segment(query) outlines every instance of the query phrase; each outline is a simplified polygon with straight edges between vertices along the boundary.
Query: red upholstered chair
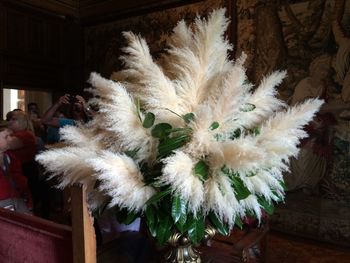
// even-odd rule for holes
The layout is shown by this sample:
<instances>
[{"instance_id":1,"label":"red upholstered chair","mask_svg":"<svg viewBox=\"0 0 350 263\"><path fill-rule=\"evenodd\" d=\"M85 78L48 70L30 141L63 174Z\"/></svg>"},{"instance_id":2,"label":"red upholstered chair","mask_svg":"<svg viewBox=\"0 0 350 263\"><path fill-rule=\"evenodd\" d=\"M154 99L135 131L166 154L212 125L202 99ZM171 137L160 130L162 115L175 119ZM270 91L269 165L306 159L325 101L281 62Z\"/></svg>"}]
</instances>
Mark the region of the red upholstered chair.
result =
<instances>
[{"instance_id":1,"label":"red upholstered chair","mask_svg":"<svg viewBox=\"0 0 350 263\"><path fill-rule=\"evenodd\" d=\"M48 258L52 262L72 262L72 237L71 228L67 226L61 225L36 217L23 214L19 214L2 208L0 208L0 254L1 262L7 263L14 262L48 262Z\"/></svg>"},{"instance_id":2,"label":"red upholstered chair","mask_svg":"<svg viewBox=\"0 0 350 263\"><path fill-rule=\"evenodd\" d=\"M33 216L17 213L4 209L0 208L0 262L5 263L20 263L24 262L47 263L60 263L62 262L67 263L71 262L76 263L96 263L96 250L94 229L86 206L85 197L85 192L81 186L74 186L71 190L72 215L72 226L61 225L50 221Z\"/></svg>"}]
</instances>

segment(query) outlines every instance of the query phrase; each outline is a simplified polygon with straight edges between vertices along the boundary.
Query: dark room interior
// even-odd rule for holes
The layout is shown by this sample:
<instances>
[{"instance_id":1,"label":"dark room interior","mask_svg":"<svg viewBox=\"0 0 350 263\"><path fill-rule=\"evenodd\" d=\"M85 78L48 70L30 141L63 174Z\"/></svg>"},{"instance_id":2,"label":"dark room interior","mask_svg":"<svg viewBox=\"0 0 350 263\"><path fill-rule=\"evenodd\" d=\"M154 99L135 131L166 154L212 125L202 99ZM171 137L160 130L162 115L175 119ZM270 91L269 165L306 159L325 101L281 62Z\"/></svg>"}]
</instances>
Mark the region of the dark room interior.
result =
<instances>
[{"instance_id":1,"label":"dark room interior","mask_svg":"<svg viewBox=\"0 0 350 263\"><path fill-rule=\"evenodd\" d=\"M24 193L25 210L9 205L0 184L0 263L48 263L63 262L86 263L133 262L183 262L350 263L350 0L134 0L0 0L0 128L1 176L19 191L19 184L11 173L24 177L28 193ZM109 182L113 165L118 166L126 157L136 162L124 169L134 177L141 176L143 197L134 197L138 183L124 181L114 189ZM211 101L225 95L250 96L240 108L230 110L239 117L231 117L232 126L227 126L218 120L227 113L228 106L212 112ZM184 165L170 168L172 157L188 155L194 179L189 182L201 186L189 188L177 177L188 168ZM306 101L314 104L323 101L306 121L295 128L286 118L298 111L306 116ZM275 90L265 90L261 97L266 99L257 122L249 113L259 110L259 98L252 99L260 87L269 85L274 80ZM209 186L216 173L226 174L232 191L233 202L223 183L218 183L216 196ZM229 76L229 68L245 76L239 85L250 91L226 92L228 82L241 81ZM17 153L32 136L35 143L32 153ZM273 135L264 135L269 127L285 122L285 134L278 127ZM238 150L254 142L254 147L238 151L222 147L227 138ZM186 92L200 82L206 90L185 97ZM281 156L285 148L290 152L274 163L267 148ZM215 102L241 105L240 99L220 98ZM194 141L201 116L208 125ZM200 187L203 197L197 210L193 197ZM228 20L212 22L216 13L212 10L220 10ZM126 124L132 111L141 125ZM15 126L21 119L31 123L22 129ZM221 192L223 204L210 204ZM209 147L200 140L213 133ZM215 33L221 22L225 26L224 34ZM251 165L250 171L243 175L245 161ZM154 106L155 99L164 97L164 103ZM241 161L224 163L228 154L232 158ZM171 96L183 99L177 104L170 100ZM19 166L12 169L12 155ZM211 54L195 59L192 54ZM18 135L23 129L33 135ZM210 88L222 84L214 94ZM124 170L116 168L115 173L123 174ZM174 126L179 118L183 126ZM1 146L2 141L8 140L8 146ZM208 104L196 108L203 100ZM160 174L171 174L166 180ZM230 132L226 127L237 127ZM114 110L115 116L106 116ZM278 105L268 108L267 103ZM3 139L5 135L16 139ZM287 115L278 115L281 110ZM255 201L247 202L253 196Z\"/></svg>"}]
</instances>

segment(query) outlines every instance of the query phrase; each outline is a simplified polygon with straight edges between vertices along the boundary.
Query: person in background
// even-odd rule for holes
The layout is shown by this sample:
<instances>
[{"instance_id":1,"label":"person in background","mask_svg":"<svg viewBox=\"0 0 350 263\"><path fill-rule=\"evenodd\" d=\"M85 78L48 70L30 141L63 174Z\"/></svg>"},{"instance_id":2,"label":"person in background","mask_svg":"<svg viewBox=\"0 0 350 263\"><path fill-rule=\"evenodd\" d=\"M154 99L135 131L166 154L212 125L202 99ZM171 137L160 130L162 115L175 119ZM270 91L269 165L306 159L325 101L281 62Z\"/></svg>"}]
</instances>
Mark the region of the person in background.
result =
<instances>
[{"instance_id":1,"label":"person in background","mask_svg":"<svg viewBox=\"0 0 350 263\"><path fill-rule=\"evenodd\" d=\"M8 128L13 131L8 141L8 152L14 156L21 164L23 174L28 180L28 184L31 191L34 203L34 210L36 205L41 198L41 188L39 180L39 175L38 166L35 160L35 156L37 153L37 141L34 132L32 124L28 116L25 112L21 111L13 111L8 114L9 118L8 123Z\"/></svg>"},{"instance_id":2,"label":"person in background","mask_svg":"<svg viewBox=\"0 0 350 263\"><path fill-rule=\"evenodd\" d=\"M29 117L29 118L32 122L33 127L34 129L34 133L37 138L38 151L39 151L43 150L44 146L44 142L46 139L46 130L40 119L39 108L37 104L38 103L31 102L27 104L27 113Z\"/></svg>"},{"instance_id":3,"label":"person in background","mask_svg":"<svg viewBox=\"0 0 350 263\"><path fill-rule=\"evenodd\" d=\"M12 130L13 132L9 142L9 149L23 165L24 165L33 161L37 152L36 140L32 123L26 113L22 111L13 111L7 114L9 115L8 123L8 128Z\"/></svg>"},{"instance_id":4,"label":"person in background","mask_svg":"<svg viewBox=\"0 0 350 263\"><path fill-rule=\"evenodd\" d=\"M6 115L6 121L9 121L10 120L13 113L14 112L18 112L16 111L23 112L21 109L15 109L11 111L9 111Z\"/></svg>"},{"instance_id":5,"label":"person in background","mask_svg":"<svg viewBox=\"0 0 350 263\"><path fill-rule=\"evenodd\" d=\"M27 104L27 111L29 115L32 113L34 113L38 115L39 115L39 108L37 104L38 103L32 102L31 102Z\"/></svg>"},{"instance_id":6,"label":"person in background","mask_svg":"<svg viewBox=\"0 0 350 263\"><path fill-rule=\"evenodd\" d=\"M11 139L11 135L12 131L7 128L7 122L1 122L0 125L0 207L6 208L20 212L26 213L30 213L30 209L32 208L32 202L30 193L27 184L27 179L22 175L20 162L16 159L14 155L9 152L9 142Z\"/></svg>"},{"instance_id":7,"label":"person in background","mask_svg":"<svg viewBox=\"0 0 350 263\"><path fill-rule=\"evenodd\" d=\"M64 94L66 95L60 97L58 101L49 108L44 114L41 119L41 123L48 126L48 143L54 143L59 141L59 133L58 129L63 127L67 125L74 125L78 122L86 122L88 119L87 111L86 107L86 103L83 97L76 95L75 96L68 94ZM58 116L57 113L64 106L68 106L70 116L64 117Z\"/></svg>"}]
</instances>

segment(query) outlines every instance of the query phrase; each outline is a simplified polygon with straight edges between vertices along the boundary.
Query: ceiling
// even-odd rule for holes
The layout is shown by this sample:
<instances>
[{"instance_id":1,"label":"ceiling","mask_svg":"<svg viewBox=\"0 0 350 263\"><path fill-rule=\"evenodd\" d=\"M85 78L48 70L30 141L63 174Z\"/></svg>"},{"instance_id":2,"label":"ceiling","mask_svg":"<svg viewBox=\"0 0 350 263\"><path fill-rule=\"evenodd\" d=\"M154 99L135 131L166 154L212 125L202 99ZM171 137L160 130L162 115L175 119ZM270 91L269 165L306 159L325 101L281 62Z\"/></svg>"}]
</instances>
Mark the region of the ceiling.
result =
<instances>
[{"instance_id":1,"label":"ceiling","mask_svg":"<svg viewBox=\"0 0 350 263\"><path fill-rule=\"evenodd\" d=\"M144 13L181 5L197 1L181 0L131 0L127 1L123 0L43 0L15 0L16 3L28 6L58 15L77 19L81 24L86 25L99 23L142 14Z\"/></svg>"}]
</instances>

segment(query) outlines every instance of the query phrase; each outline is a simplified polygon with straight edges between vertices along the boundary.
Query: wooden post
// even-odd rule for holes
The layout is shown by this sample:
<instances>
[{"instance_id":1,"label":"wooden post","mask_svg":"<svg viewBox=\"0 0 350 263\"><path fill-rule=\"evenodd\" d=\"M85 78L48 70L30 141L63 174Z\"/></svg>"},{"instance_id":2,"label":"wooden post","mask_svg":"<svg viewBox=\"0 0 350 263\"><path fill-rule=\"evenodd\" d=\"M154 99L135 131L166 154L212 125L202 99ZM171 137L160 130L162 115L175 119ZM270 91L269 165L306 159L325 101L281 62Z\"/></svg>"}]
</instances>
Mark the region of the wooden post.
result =
<instances>
[{"instance_id":1,"label":"wooden post","mask_svg":"<svg viewBox=\"0 0 350 263\"><path fill-rule=\"evenodd\" d=\"M93 219L90 215L87 207L86 196L85 190L83 185L75 185L71 187L71 206L73 246L73 263L96 263L96 242L95 233L93 225Z\"/></svg>"}]
</instances>

